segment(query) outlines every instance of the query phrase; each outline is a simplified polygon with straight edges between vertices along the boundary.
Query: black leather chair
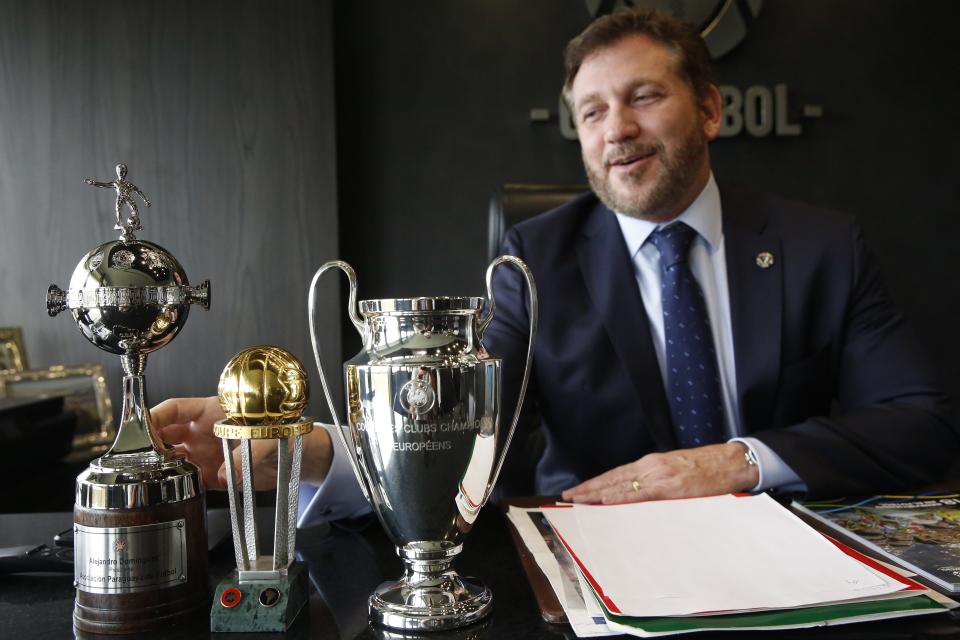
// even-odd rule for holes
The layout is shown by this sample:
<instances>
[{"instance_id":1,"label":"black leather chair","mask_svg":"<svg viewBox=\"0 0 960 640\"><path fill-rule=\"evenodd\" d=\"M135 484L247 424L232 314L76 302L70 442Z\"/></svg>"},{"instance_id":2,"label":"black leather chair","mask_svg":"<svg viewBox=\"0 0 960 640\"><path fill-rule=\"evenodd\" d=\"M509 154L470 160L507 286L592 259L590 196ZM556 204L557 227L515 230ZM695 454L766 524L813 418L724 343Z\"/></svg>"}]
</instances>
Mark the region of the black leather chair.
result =
<instances>
[{"instance_id":1,"label":"black leather chair","mask_svg":"<svg viewBox=\"0 0 960 640\"><path fill-rule=\"evenodd\" d=\"M507 229L521 221L559 206L588 190L589 186L584 184L566 185L534 184L504 184L490 198L488 216L488 259L492 260L500 254L503 238ZM536 425L526 438L517 438L511 448L493 499L497 500L508 495L529 495L534 492L533 479L536 465L543 453L545 446L544 431ZM509 426L505 423L513 416L501 416L502 426Z\"/></svg>"},{"instance_id":2,"label":"black leather chair","mask_svg":"<svg viewBox=\"0 0 960 640\"><path fill-rule=\"evenodd\" d=\"M489 203L488 220L488 259L491 260L499 254L504 235L507 229L521 221L559 206L576 196L590 189L586 184L563 185L543 184L505 184L492 195Z\"/></svg>"}]
</instances>

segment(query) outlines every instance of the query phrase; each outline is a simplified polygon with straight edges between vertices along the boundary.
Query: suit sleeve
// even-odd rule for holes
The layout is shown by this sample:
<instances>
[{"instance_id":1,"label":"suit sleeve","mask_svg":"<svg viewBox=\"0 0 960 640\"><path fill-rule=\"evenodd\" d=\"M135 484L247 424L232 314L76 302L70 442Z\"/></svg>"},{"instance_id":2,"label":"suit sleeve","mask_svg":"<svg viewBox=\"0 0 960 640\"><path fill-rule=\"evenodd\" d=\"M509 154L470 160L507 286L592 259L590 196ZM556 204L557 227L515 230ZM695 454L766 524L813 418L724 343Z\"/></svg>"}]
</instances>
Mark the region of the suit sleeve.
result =
<instances>
[{"instance_id":1,"label":"suit sleeve","mask_svg":"<svg viewBox=\"0 0 960 640\"><path fill-rule=\"evenodd\" d=\"M484 346L491 355L501 359L501 401L499 423L501 431L509 429L517 407L528 347L530 315L528 290L522 273L513 265L503 264L495 270L492 281L492 290L495 302L494 316L483 337ZM536 404L537 390L535 371L533 366L519 421L494 493L495 499L511 495L532 495L534 491L534 469L539 453L537 442L530 439L538 423ZM505 237L501 253L515 256L526 261L522 237L512 228Z\"/></svg>"},{"instance_id":2,"label":"suit sleeve","mask_svg":"<svg viewBox=\"0 0 960 640\"><path fill-rule=\"evenodd\" d=\"M937 481L957 458L960 447L949 400L940 387L934 368L918 344L900 312L893 306L881 282L878 266L866 249L859 226L851 226L852 279L848 303L834 348L833 368L837 408L831 416L816 416L785 428L764 430L752 434L773 449L806 482L810 496L876 493L893 490L915 489Z\"/></svg>"}]
</instances>

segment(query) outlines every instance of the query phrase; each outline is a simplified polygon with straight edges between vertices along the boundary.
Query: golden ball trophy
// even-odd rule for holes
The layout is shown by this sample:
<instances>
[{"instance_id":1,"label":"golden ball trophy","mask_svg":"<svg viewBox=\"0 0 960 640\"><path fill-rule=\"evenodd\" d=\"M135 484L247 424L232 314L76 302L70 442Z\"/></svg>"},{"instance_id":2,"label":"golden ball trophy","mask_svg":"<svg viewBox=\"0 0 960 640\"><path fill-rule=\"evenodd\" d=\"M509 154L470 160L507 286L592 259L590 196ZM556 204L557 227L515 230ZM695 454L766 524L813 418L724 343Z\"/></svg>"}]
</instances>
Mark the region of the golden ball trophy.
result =
<instances>
[{"instance_id":1,"label":"golden ball trophy","mask_svg":"<svg viewBox=\"0 0 960 640\"><path fill-rule=\"evenodd\" d=\"M302 564L293 560L294 554L303 436L313 430L313 418L301 417L308 400L308 383L304 367L293 354L276 346L258 346L245 349L231 359L221 374L218 390L220 403L227 417L215 424L214 434L222 439L227 477L231 520L237 569L218 585L211 608L211 632L282 632L288 629L308 599L307 572ZM253 470L253 440L275 440L277 449L276 506L272 556L261 555L258 540ZM240 460L239 483L233 458L234 448L239 448Z\"/></svg>"},{"instance_id":2,"label":"golden ball trophy","mask_svg":"<svg viewBox=\"0 0 960 640\"><path fill-rule=\"evenodd\" d=\"M193 288L179 262L161 246L134 237L142 225L132 196L138 195L148 207L150 203L136 185L126 180L127 166L119 163L115 182L86 181L89 185L116 190L116 229L123 231L119 239L105 243L88 252L75 268L67 292L51 284L46 298L49 316L69 308L83 335L98 348L121 356L124 373L121 421L113 446L77 477L74 519L76 601L73 621L80 632L130 634L154 628L168 627L206 608L208 597L206 514L199 469L157 438L151 428L144 377L147 354L167 345L183 327L192 303L209 309L209 281ZM123 206L131 215L122 221Z\"/></svg>"}]
</instances>

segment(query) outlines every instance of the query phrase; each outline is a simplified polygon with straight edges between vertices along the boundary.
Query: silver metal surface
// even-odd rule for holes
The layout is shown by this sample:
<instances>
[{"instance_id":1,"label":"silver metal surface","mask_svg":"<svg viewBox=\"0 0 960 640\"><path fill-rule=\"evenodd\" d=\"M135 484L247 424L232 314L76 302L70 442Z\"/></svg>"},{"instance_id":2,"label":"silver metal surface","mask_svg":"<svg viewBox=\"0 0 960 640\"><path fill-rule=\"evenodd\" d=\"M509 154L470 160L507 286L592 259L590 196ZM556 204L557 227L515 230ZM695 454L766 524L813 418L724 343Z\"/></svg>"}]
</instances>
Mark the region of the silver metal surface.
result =
<instances>
[{"instance_id":1,"label":"silver metal surface","mask_svg":"<svg viewBox=\"0 0 960 640\"><path fill-rule=\"evenodd\" d=\"M366 324L357 311L357 279L354 269L345 261L330 261L321 266L313 276L308 295L308 323L312 345L322 389L336 428L335 430L345 449L349 453L348 460L365 498L372 503L371 498L358 458L359 450L357 440L350 431L350 443L348 441L331 396L321 361L319 342L316 331L315 315L316 307L316 291L318 280L326 271L336 268L342 270L348 279L349 288L347 309L349 319L362 338L364 351L368 349L372 333L366 330Z\"/></svg>"},{"instance_id":2,"label":"silver metal surface","mask_svg":"<svg viewBox=\"0 0 960 640\"><path fill-rule=\"evenodd\" d=\"M461 579L451 567L465 537L492 490L516 426L529 375L537 314L536 291L532 276L522 261L512 256L500 256L486 270L490 312L481 317L486 301L481 298L414 298L360 302L364 323L353 322L363 338L364 350L345 365L349 441L341 426L328 392L315 333L314 292L318 277L330 268L342 268L350 282L350 316L355 321L356 276L350 266L340 261L325 263L314 276L309 299L310 326L320 377L341 439L364 491L405 565L405 574L398 582L382 585L369 599L372 619L391 628L410 630L448 629L468 625L488 614L493 600L488 588ZM530 341L517 411L506 433L499 427L501 362L484 350L480 339L493 316L494 304L490 281L494 269L505 262L518 267L526 279L530 296Z\"/></svg>"},{"instance_id":3,"label":"silver metal surface","mask_svg":"<svg viewBox=\"0 0 960 640\"><path fill-rule=\"evenodd\" d=\"M117 164L117 180L108 182L86 181L90 185L117 190L115 209L118 229L124 231L120 239L102 244L85 254L75 268L67 292L51 284L47 296L48 314L53 316L66 309L70 310L82 334L96 347L121 356L124 371L121 421L112 447L77 478L77 502L79 506L100 509L134 508L188 499L200 494L199 470L158 438L151 427L144 377L146 355L168 344L184 326L191 304L209 307L209 282L196 287L190 286L184 269L172 255L160 246L135 238L133 231L141 229L139 214L132 196L139 195L149 207L149 202L137 186L126 180L127 165ZM131 214L124 223L120 212L125 205Z\"/></svg>"},{"instance_id":4,"label":"silver metal surface","mask_svg":"<svg viewBox=\"0 0 960 640\"><path fill-rule=\"evenodd\" d=\"M288 541L287 554L290 559L294 558L296 524L299 506L299 494L303 447L303 438L299 436L294 438L294 444L292 465L293 465L290 476L288 493L290 497L290 501L288 506L287 523L288 531L293 532L293 535L288 536Z\"/></svg>"},{"instance_id":5,"label":"silver metal surface","mask_svg":"<svg viewBox=\"0 0 960 640\"><path fill-rule=\"evenodd\" d=\"M256 508L251 457L252 441L244 439L239 442L241 453L241 477L243 493L243 507L244 541L246 545L248 559L253 563L258 557L258 533L256 525L255 512Z\"/></svg>"},{"instance_id":6,"label":"silver metal surface","mask_svg":"<svg viewBox=\"0 0 960 640\"><path fill-rule=\"evenodd\" d=\"M245 539L245 532L242 502L237 484L230 440L223 438L222 443L224 454L224 461L227 474L227 487L231 525L235 554L238 570L244 571L250 569L250 562L247 555L247 547Z\"/></svg>"},{"instance_id":7,"label":"silver metal surface","mask_svg":"<svg viewBox=\"0 0 960 640\"><path fill-rule=\"evenodd\" d=\"M277 488L275 512L273 569L277 570L288 567L289 562L288 548L289 514L289 490L291 463L289 446L286 438L277 439Z\"/></svg>"},{"instance_id":8,"label":"silver metal surface","mask_svg":"<svg viewBox=\"0 0 960 640\"><path fill-rule=\"evenodd\" d=\"M198 286L190 286L184 269L172 255L160 246L144 240L135 240L128 243L113 241L105 243L87 253L80 261L74 271L67 292L51 284L47 297L48 314L53 316L69 308L83 335L97 347L114 354L148 353L167 345L183 327L193 303L209 309L210 289L209 280Z\"/></svg>"},{"instance_id":9,"label":"silver metal surface","mask_svg":"<svg viewBox=\"0 0 960 640\"><path fill-rule=\"evenodd\" d=\"M115 229L123 231L121 237L125 242L134 239L133 231L142 229L139 217L139 212L133 196L135 194L139 196L147 207L151 207L151 202L135 184L126 180L128 169L124 163L116 164L117 179L109 182L96 181L91 178L85 180L86 184L100 188L111 188L116 190L116 200L115 204L116 222ZM130 214L126 221L122 221L122 210L125 205L128 209Z\"/></svg>"},{"instance_id":10,"label":"silver metal surface","mask_svg":"<svg viewBox=\"0 0 960 640\"><path fill-rule=\"evenodd\" d=\"M77 589L93 593L130 593L172 587L186 583L188 576L185 519L130 527L115 527L109 528L74 525L74 576Z\"/></svg>"},{"instance_id":11,"label":"silver metal surface","mask_svg":"<svg viewBox=\"0 0 960 640\"><path fill-rule=\"evenodd\" d=\"M126 509L146 507L190 499L200 495L201 487L199 468L182 458L176 458L169 462L142 468L134 467L120 469L104 466L104 458L98 458L76 478L76 504L81 507L96 509Z\"/></svg>"}]
</instances>

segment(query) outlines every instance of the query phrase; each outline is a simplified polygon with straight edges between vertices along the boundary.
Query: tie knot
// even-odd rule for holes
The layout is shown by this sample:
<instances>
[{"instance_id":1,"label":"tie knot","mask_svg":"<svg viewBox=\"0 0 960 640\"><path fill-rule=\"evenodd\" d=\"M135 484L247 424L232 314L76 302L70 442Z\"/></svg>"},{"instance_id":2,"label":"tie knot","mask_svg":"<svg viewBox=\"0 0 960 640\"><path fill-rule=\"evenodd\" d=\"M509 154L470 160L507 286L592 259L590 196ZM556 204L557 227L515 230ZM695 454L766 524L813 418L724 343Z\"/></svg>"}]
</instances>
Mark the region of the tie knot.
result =
<instances>
[{"instance_id":1,"label":"tie knot","mask_svg":"<svg viewBox=\"0 0 960 640\"><path fill-rule=\"evenodd\" d=\"M656 230L650 236L650 240L657 248L660 254L662 268L667 269L679 263L687 261L690 247L697 233L694 229L682 222L678 222Z\"/></svg>"}]
</instances>

